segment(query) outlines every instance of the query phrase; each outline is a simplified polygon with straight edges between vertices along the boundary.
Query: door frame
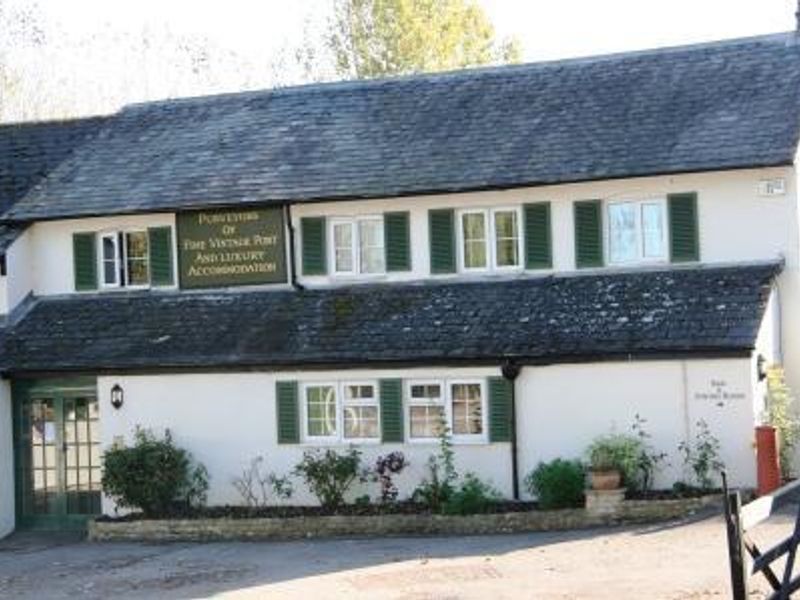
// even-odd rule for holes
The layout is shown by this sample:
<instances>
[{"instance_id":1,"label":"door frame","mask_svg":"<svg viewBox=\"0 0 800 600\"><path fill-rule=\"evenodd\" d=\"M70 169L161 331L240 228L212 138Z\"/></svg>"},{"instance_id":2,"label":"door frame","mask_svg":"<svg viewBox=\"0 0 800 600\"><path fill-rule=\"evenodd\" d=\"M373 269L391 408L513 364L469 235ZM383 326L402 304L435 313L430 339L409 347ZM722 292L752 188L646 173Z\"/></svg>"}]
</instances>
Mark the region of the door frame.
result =
<instances>
[{"instance_id":1,"label":"door frame","mask_svg":"<svg viewBox=\"0 0 800 600\"><path fill-rule=\"evenodd\" d=\"M64 379L16 379L11 382L12 401L15 505L16 527L20 529L48 530L85 529L86 523L93 516L85 514L66 514L66 495L58 501L65 504L59 514L41 515L26 515L23 511L24 504L22 479L23 475L22 458L20 454L22 417L22 404L35 396L50 396L58 400L57 405L63 407L63 399L68 398L92 396L99 401L97 390L97 381L95 377L84 376ZM63 411L59 410L56 415L58 437L63 436Z\"/></svg>"}]
</instances>

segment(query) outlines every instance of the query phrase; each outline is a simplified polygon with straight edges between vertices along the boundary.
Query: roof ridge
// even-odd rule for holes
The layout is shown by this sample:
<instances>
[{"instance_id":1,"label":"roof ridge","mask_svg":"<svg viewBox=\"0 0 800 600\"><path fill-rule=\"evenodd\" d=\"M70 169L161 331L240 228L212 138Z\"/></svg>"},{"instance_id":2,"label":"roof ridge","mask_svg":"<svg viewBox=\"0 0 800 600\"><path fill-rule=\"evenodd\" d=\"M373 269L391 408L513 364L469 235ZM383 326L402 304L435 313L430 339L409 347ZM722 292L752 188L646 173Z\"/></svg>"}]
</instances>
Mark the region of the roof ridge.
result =
<instances>
[{"instance_id":1,"label":"roof ridge","mask_svg":"<svg viewBox=\"0 0 800 600\"><path fill-rule=\"evenodd\" d=\"M353 79L306 83L285 86L171 98L131 103L123 106L119 112L138 111L165 105L188 105L230 99L260 98L272 95L282 95L375 88L412 83L428 83L480 76L504 75L522 71L530 71L626 59L661 55L716 48L722 49L740 45L785 42L786 46L799 45L794 31L775 33L642 49L638 50L611 52L602 54L543 60L523 63L472 67L436 72L419 73L359 80Z\"/></svg>"}]
</instances>

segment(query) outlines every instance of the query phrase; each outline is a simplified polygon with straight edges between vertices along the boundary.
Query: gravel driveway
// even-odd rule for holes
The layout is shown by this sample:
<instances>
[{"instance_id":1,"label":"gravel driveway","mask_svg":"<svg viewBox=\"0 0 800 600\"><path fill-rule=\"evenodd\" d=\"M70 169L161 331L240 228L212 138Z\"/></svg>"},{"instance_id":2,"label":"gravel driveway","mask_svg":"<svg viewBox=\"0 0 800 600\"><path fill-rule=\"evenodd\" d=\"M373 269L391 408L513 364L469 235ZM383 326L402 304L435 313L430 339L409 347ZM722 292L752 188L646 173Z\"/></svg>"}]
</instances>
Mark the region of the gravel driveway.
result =
<instances>
[{"instance_id":1,"label":"gravel driveway","mask_svg":"<svg viewBox=\"0 0 800 600\"><path fill-rule=\"evenodd\" d=\"M591 598L627 598L700 599L729 597L724 528L721 518L713 514L688 522L676 522L658 526L501 536L438 538L405 538L258 543L154 544L116 543L94 544L72 539L18 534L0 542L0 598L28 599L59 598L202 598L339 599L356 600L367 598L414 600L534 598L538 599ZM793 517L787 514L773 519L756 533L758 540L768 543L788 534Z\"/></svg>"}]
</instances>

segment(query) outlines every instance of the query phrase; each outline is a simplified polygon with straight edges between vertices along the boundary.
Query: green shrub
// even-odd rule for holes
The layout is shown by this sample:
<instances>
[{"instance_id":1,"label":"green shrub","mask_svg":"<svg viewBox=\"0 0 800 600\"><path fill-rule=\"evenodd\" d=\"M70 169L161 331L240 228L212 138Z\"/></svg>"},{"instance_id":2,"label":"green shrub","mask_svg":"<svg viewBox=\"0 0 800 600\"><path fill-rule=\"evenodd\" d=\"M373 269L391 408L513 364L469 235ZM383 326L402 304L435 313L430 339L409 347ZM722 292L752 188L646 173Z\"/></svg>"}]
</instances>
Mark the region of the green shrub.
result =
<instances>
[{"instance_id":1,"label":"green shrub","mask_svg":"<svg viewBox=\"0 0 800 600\"><path fill-rule=\"evenodd\" d=\"M442 510L445 514L458 515L478 514L487 512L491 506L501 498L501 494L490 485L482 481L473 473L467 473L457 489L452 492L442 506Z\"/></svg>"},{"instance_id":2,"label":"green shrub","mask_svg":"<svg viewBox=\"0 0 800 600\"><path fill-rule=\"evenodd\" d=\"M695 486L701 489L708 490L716 488L714 477L718 477L724 468L724 464L719 455L721 447L718 439L712 434L706 421L701 419L696 424L697 431L693 442L685 441L680 443L678 447L679 451L683 456L684 464L692 473Z\"/></svg>"},{"instance_id":3,"label":"green shrub","mask_svg":"<svg viewBox=\"0 0 800 600\"><path fill-rule=\"evenodd\" d=\"M302 478L310 490L317 498L322 506L329 510L334 510L344 504L345 494L355 481L366 481L366 474L361 467L361 452L352 447L342 454L330 449L323 451L309 451L305 452L301 461L294 469L294 473Z\"/></svg>"},{"instance_id":4,"label":"green shrub","mask_svg":"<svg viewBox=\"0 0 800 600\"><path fill-rule=\"evenodd\" d=\"M170 431L166 431L163 439L158 439L150 430L136 428L133 447L116 446L105 452L102 486L106 494L121 507L139 509L148 517L159 517L204 504L208 487L208 473L204 466L194 462L189 452L174 445Z\"/></svg>"},{"instance_id":5,"label":"green shrub","mask_svg":"<svg viewBox=\"0 0 800 600\"><path fill-rule=\"evenodd\" d=\"M528 493L538 498L539 506L544 509L554 509L580 507L583 503L585 483L585 470L580 461L574 460L556 459L547 463L540 462L536 468L526 476L524 482Z\"/></svg>"},{"instance_id":6,"label":"green shrub","mask_svg":"<svg viewBox=\"0 0 800 600\"><path fill-rule=\"evenodd\" d=\"M415 489L412 494L412 500L426 506L433 512L442 512L445 505L456 490L455 484L459 476L455 468L454 453L448 429L443 423L439 430L439 452L430 456L427 462L428 474Z\"/></svg>"},{"instance_id":7,"label":"green shrub","mask_svg":"<svg viewBox=\"0 0 800 600\"><path fill-rule=\"evenodd\" d=\"M587 451L590 469L599 471L606 470L616 470L620 472L623 486L630 490L636 490L642 488L641 456L647 452L641 440L635 436L623 434L609 434L595 439L589 447Z\"/></svg>"},{"instance_id":8,"label":"green shrub","mask_svg":"<svg viewBox=\"0 0 800 600\"><path fill-rule=\"evenodd\" d=\"M784 370L780 365L773 365L767 371L767 396L765 400L765 408L764 421L776 428L778 433L779 445L778 443L781 474L785 479L793 476L793 466L792 462L800 433L800 421L794 407L794 400L791 390L786 382Z\"/></svg>"}]
</instances>

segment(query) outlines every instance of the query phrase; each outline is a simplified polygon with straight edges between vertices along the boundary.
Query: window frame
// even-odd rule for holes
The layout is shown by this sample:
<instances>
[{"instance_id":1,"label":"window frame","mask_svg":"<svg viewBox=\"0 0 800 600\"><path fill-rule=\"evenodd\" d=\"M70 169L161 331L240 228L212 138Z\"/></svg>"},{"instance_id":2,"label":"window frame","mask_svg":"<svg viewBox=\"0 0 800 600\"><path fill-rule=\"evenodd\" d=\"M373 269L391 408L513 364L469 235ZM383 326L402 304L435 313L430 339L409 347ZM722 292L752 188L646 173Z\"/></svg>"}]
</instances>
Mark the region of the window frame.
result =
<instances>
[{"instance_id":1,"label":"window frame","mask_svg":"<svg viewBox=\"0 0 800 600\"><path fill-rule=\"evenodd\" d=\"M404 409L405 431L407 432L406 439L407 443L437 443L438 436L425 437L417 436L412 436L411 421L411 406L441 406L443 409L445 424L447 426L448 419L446 387L444 380L432 379L413 379L405 382ZM440 389L439 401L433 402L427 399L416 399L412 398L411 391L412 387L420 385L438 385Z\"/></svg>"},{"instance_id":2,"label":"window frame","mask_svg":"<svg viewBox=\"0 0 800 600\"><path fill-rule=\"evenodd\" d=\"M367 380L345 380L340 383L341 389L341 401L340 405L341 421L341 441L345 443L380 443L382 434L381 425L380 390L377 381ZM345 416L345 410L347 406L376 407L377 433L376 437L359 437L351 438L346 436L346 431L344 426ZM371 386L373 389L373 397L369 400L361 399L347 400L345 391L348 386Z\"/></svg>"},{"instance_id":3,"label":"window frame","mask_svg":"<svg viewBox=\"0 0 800 600\"><path fill-rule=\"evenodd\" d=\"M371 214L367 215L347 216L338 216L329 218L328 232L329 270L333 278L357 278L361 279L382 277L386 275L386 252L385 223L383 214ZM378 229L382 242L381 248L383 255L383 269L376 272L362 272L361 243L361 223L374 220L378 225ZM336 225L348 224L351 229L351 251L352 271L337 271L336 256L337 245L336 247L335 231Z\"/></svg>"},{"instance_id":4,"label":"window frame","mask_svg":"<svg viewBox=\"0 0 800 600\"><path fill-rule=\"evenodd\" d=\"M408 380L405 385L404 402L404 420L407 433L405 437L406 443L417 444L429 444L438 442L438 437L411 437L411 413L410 409L412 405L427 405L429 402L416 402L411 399L411 386L416 385L440 385L442 395L440 400L444 405L445 424L449 431L450 440L455 444L485 444L489 443L488 426L488 406L487 387L485 378L473 377L455 377L457 378L427 379L416 379ZM481 401L481 422L482 434L455 434L453 427L453 407L452 386L460 384L470 385L475 384L480 385Z\"/></svg>"},{"instance_id":5,"label":"window frame","mask_svg":"<svg viewBox=\"0 0 800 600\"><path fill-rule=\"evenodd\" d=\"M642 265L665 264L669 262L670 258L669 229L667 198L662 196L655 197L618 199L606 201L604 205L604 232L606 253L609 266L618 267ZM632 204L636 207L635 216L636 246L637 254L635 258L627 260L614 260L612 252L612 221L610 213L613 206L626 205ZM646 205L655 205L659 207L663 224L661 242L664 252L660 257L646 257L645 252L645 240L643 218L643 210Z\"/></svg>"},{"instance_id":6,"label":"window frame","mask_svg":"<svg viewBox=\"0 0 800 600\"><path fill-rule=\"evenodd\" d=\"M100 289L117 289L124 287L122 282L124 278L121 268L120 235L120 231L106 231L98 233L98 256L99 266L98 270L99 276L99 285ZM104 253L104 241L111 238L114 248L114 267L115 279L114 283L107 283L105 277L106 259Z\"/></svg>"},{"instance_id":7,"label":"window frame","mask_svg":"<svg viewBox=\"0 0 800 600\"><path fill-rule=\"evenodd\" d=\"M522 206L500 206L488 208L465 208L457 211L456 228L457 253L458 271L465 274L478 273L492 273L521 272L524 268L523 256L524 248L524 243L522 227ZM484 248L486 259L486 267L467 267L465 259L465 245L466 239L464 235L463 224L464 215L479 214L484 216L485 230ZM516 229L516 247L517 265L498 266L497 253L497 242L496 217L498 213L514 213Z\"/></svg>"},{"instance_id":8,"label":"window frame","mask_svg":"<svg viewBox=\"0 0 800 600\"><path fill-rule=\"evenodd\" d=\"M102 230L96 233L96 258L98 273L98 286L100 290L144 290L152 288L152 274L150 260L150 242L149 229L145 228L123 228ZM130 275L128 267L128 238L129 234L142 234L147 242L146 251L144 259L147 266L147 284L130 284ZM105 282L105 261L103 245L104 239L114 239L116 270L116 282L111 284ZM176 254L173 241L173 269ZM171 230L175 231L170 224Z\"/></svg>"},{"instance_id":9,"label":"window frame","mask_svg":"<svg viewBox=\"0 0 800 600\"><path fill-rule=\"evenodd\" d=\"M341 437L341 429L339 405L339 391L337 383L325 381L315 381L302 383L302 407L301 411L302 415L302 429L304 442L312 443L336 443ZM308 409L308 390L312 388L322 388L324 387L330 387L334 390L335 420L336 434L332 436L317 436L309 434Z\"/></svg>"},{"instance_id":10,"label":"window frame","mask_svg":"<svg viewBox=\"0 0 800 600\"><path fill-rule=\"evenodd\" d=\"M152 277L150 259L150 242L148 229L129 229L121 230L122 239L123 261L124 288L133 290L142 289L147 289L151 287ZM146 262L147 278L147 283L141 284L134 284L130 283L130 277L128 249L128 236L132 234L139 234L143 234L146 241L146 250L144 260Z\"/></svg>"},{"instance_id":11,"label":"window frame","mask_svg":"<svg viewBox=\"0 0 800 600\"><path fill-rule=\"evenodd\" d=\"M381 443L382 437L380 394L379 381L366 379L335 381L324 380L303 382L300 386L302 394L300 400L301 404L300 411L302 420L301 441L307 445L368 445ZM307 389L319 387L333 387L335 396L335 418L336 434L331 436L318 436L309 434ZM361 406L377 406L377 437L363 438L350 438L345 436L344 423L344 410L346 405ZM374 396L372 401L358 400L345 401L345 389L347 385L366 386L373 386Z\"/></svg>"}]
</instances>

